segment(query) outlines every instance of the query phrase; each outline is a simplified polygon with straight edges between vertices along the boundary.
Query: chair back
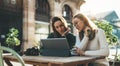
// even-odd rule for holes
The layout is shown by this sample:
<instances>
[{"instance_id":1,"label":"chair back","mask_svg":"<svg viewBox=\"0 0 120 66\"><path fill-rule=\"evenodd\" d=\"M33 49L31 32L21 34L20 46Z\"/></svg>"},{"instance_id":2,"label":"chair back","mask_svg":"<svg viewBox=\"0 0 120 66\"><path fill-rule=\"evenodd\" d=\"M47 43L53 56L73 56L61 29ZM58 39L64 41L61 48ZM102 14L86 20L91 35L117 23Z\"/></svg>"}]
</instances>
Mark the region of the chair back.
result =
<instances>
[{"instance_id":1,"label":"chair back","mask_svg":"<svg viewBox=\"0 0 120 66\"><path fill-rule=\"evenodd\" d=\"M25 66L25 64L21 56L16 52L14 50L7 47L1 46L0 44L0 65L3 66L4 66L3 59L3 50L7 51L13 54L13 56L15 56L19 62L20 62L22 66Z\"/></svg>"}]
</instances>

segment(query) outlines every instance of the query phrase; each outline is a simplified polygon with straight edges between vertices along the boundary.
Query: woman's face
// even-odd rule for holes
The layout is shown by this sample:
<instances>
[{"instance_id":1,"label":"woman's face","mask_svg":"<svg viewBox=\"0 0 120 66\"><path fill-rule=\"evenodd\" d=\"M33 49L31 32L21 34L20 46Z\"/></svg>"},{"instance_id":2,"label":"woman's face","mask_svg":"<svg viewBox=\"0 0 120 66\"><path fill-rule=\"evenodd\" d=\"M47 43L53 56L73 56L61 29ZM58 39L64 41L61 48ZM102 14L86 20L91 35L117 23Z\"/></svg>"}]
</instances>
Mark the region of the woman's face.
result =
<instances>
[{"instance_id":1,"label":"woman's face","mask_svg":"<svg viewBox=\"0 0 120 66\"><path fill-rule=\"evenodd\" d=\"M61 35L65 32L65 28L64 24L60 21L56 21L54 24L54 26L57 32L61 34Z\"/></svg>"},{"instance_id":2,"label":"woman's face","mask_svg":"<svg viewBox=\"0 0 120 66\"><path fill-rule=\"evenodd\" d=\"M74 18L72 22L73 24L76 28L76 30L77 28L79 32L84 30L85 25L84 22L83 20L82 22L82 20L78 18Z\"/></svg>"}]
</instances>

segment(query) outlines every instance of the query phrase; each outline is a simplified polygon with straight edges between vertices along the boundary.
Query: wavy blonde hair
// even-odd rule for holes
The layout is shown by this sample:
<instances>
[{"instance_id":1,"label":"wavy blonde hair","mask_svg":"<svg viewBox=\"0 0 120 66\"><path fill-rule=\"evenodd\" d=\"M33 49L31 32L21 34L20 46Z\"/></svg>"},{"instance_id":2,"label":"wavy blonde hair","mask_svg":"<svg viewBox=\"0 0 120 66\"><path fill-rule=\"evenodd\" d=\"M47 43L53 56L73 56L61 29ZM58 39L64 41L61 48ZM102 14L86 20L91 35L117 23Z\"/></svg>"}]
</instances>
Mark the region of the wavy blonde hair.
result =
<instances>
[{"instance_id":1,"label":"wavy blonde hair","mask_svg":"<svg viewBox=\"0 0 120 66\"><path fill-rule=\"evenodd\" d=\"M93 30L94 30L98 29L96 25L85 15L81 13L78 14L73 17L74 18L72 19L77 18L83 21L85 25L89 27Z\"/></svg>"},{"instance_id":2,"label":"wavy blonde hair","mask_svg":"<svg viewBox=\"0 0 120 66\"><path fill-rule=\"evenodd\" d=\"M90 27L90 28L92 31L90 37L89 35L89 40L91 40L95 37L95 33L98 29L98 27L85 15L81 13L78 14L73 17L74 18L72 19L77 18L83 21L85 25L86 26ZM81 31L83 32L79 32L79 36L82 41L84 34L83 33L85 32Z\"/></svg>"}]
</instances>

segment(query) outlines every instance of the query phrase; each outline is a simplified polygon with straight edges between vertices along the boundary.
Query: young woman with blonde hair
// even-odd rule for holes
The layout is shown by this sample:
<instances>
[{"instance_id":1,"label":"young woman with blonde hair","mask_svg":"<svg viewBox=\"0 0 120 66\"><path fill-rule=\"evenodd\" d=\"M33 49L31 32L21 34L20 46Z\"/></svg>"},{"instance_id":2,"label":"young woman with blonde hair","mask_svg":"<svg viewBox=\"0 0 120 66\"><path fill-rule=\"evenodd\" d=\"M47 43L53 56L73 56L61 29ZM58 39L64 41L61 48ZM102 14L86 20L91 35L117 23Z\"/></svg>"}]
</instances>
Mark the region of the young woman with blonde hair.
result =
<instances>
[{"instance_id":1,"label":"young woman with blonde hair","mask_svg":"<svg viewBox=\"0 0 120 66\"><path fill-rule=\"evenodd\" d=\"M75 26L78 31L78 34L76 36L76 45L75 43L76 53L79 55L84 55L95 56L100 55L98 56L103 56L107 57L109 55L109 51L108 44L107 45L105 34L103 30L99 28L96 28L98 27L83 14L79 13L80 14L75 15L73 18L72 22L74 26ZM93 64L92 62L92 66L109 66L109 64L106 58L98 60L96 60ZM91 66L90 64L89 66Z\"/></svg>"}]
</instances>

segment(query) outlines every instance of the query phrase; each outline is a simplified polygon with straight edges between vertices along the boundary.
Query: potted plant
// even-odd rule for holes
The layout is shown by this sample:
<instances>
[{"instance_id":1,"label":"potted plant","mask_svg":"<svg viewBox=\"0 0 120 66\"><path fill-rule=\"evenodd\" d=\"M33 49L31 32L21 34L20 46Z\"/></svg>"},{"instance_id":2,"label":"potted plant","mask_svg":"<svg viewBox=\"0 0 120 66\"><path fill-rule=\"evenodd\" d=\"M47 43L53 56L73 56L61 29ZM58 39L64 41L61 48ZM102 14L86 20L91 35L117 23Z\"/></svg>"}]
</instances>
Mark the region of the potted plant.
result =
<instances>
[{"instance_id":1,"label":"potted plant","mask_svg":"<svg viewBox=\"0 0 120 66\"><path fill-rule=\"evenodd\" d=\"M13 49L14 49L15 46L19 46L20 44L20 40L18 38L19 34L17 33L19 33L18 29L12 28L10 30L9 28L9 33L7 35L6 41L5 41L8 46L9 47Z\"/></svg>"}]
</instances>

